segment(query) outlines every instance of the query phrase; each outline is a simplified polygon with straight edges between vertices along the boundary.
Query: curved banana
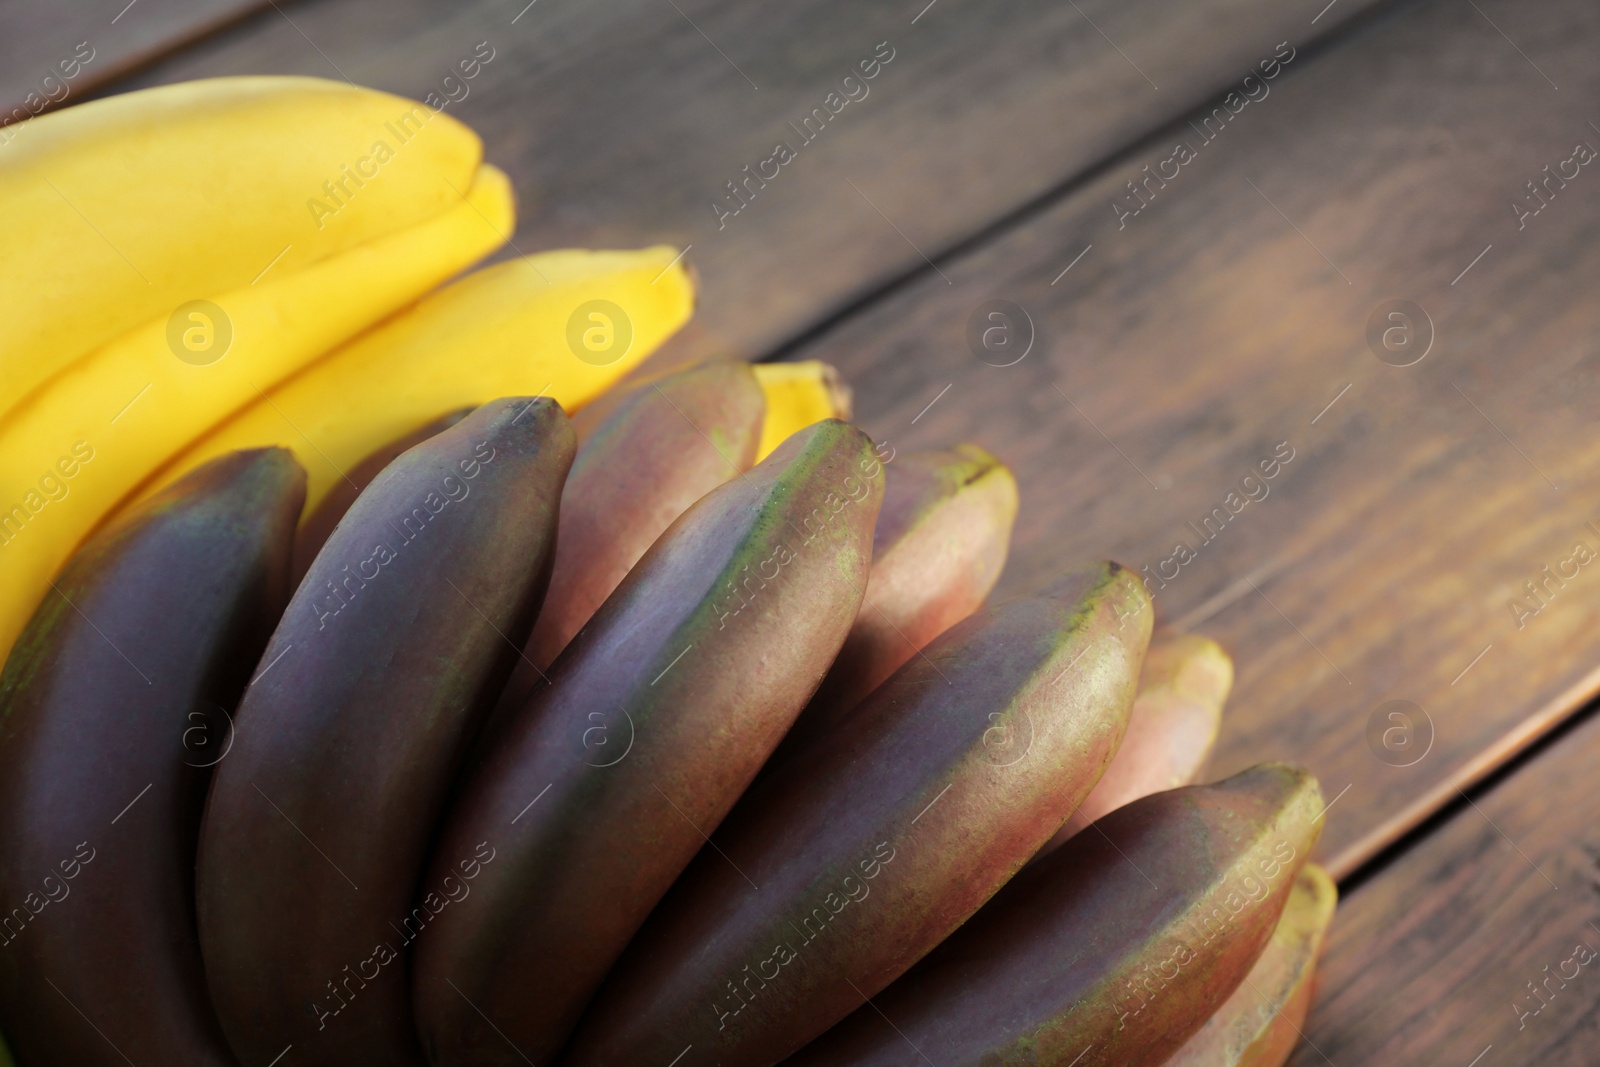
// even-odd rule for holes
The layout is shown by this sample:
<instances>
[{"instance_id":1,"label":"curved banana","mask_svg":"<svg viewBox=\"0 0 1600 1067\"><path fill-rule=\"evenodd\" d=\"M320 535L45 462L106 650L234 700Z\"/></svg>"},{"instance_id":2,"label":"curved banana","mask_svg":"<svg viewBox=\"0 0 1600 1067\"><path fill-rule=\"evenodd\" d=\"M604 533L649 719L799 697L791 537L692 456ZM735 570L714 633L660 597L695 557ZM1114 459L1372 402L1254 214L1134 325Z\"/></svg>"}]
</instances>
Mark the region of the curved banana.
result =
<instances>
[{"instance_id":1,"label":"curved banana","mask_svg":"<svg viewBox=\"0 0 1600 1067\"><path fill-rule=\"evenodd\" d=\"M0 291L28 296L7 302L5 327L0 332L0 411L7 409L76 358L186 301L246 286L259 276L281 278L328 257L441 214L464 198L482 157L481 140L463 124L416 102L339 82L303 77L240 77L196 81L124 94L48 114L0 132L0 202L6 206L6 240L0 244Z\"/></svg>"},{"instance_id":2,"label":"curved banana","mask_svg":"<svg viewBox=\"0 0 1600 1067\"><path fill-rule=\"evenodd\" d=\"M563 492L556 561L548 594L526 647L526 663L519 663L504 698L531 690L539 680L537 671L549 666L663 532L707 492L751 469L764 415L764 398L749 364L739 361L705 363L635 390L579 449Z\"/></svg>"},{"instance_id":3,"label":"curved banana","mask_svg":"<svg viewBox=\"0 0 1600 1067\"><path fill-rule=\"evenodd\" d=\"M223 327L231 327L232 343L213 363L194 363L213 356L196 353L180 359L181 342L170 345L166 321L147 323L81 359L0 420L0 617L0 655L5 654L61 564L110 510L175 453L268 387L420 295L498 246L513 227L514 201L506 175L483 166L466 202L407 230L374 241L293 274L215 297L213 346L223 348Z\"/></svg>"},{"instance_id":4,"label":"curved banana","mask_svg":"<svg viewBox=\"0 0 1600 1067\"><path fill-rule=\"evenodd\" d=\"M937 1049L942 1064L1040 1064L1103 1067L1165 1064L1240 985L1266 948L1321 828L1322 791L1310 772L1289 764L1265 762L1213 785L1188 787L1146 796L1104 817L1098 833L1085 833L1011 880L982 910L888 989L790 1060L791 1067L886 1067L908 1063L905 1048ZM716 1062L729 1067L740 1061L725 1055Z\"/></svg>"},{"instance_id":5,"label":"curved banana","mask_svg":"<svg viewBox=\"0 0 1600 1067\"><path fill-rule=\"evenodd\" d=\"M823 422L797 434L765 463L707 493L660 536L559 658L549 686L485 732L484 757L461 783L436 841L430 886L449 873L463 842L487 841L501 856L474 886L469 904L443 912L416 946L411 979L418 1030L434 1067L503 1064L509 1042L525 1063L550 1064L611 964L681 872L745 788L819 681L854 619L867 576L871 534L882 496L882 469L864 432L840 422ZM614 1067L655 1063L635 1047L600 1061ZM528 782L551 792L517 819ZM561 1064L593 1063L568 1052Z\"/></svg>"},{"instance_id":6,"label":"curved banana","mask_svg":"<svg viewBox=\"0 0 1600 1067\"><path fill-rule=\"evenodd\" d=\"M90 539L61 574L57 588L32 617L0 679L0 896L12 908L0 923L0 1016L25 1063L69 1063L79 1067L117 1067L133 1062L236 1067L209 999L194 930L195 842L213 766L224 764L235 743L232 713L289 595L288 565L305 475L283 449L226 456Z\"/></svg>"},{"instance_id":7,"label":"curved banana","mask_svg":"<svg viewBox=\"0 0 1600 1067\"><path fill-rule=\"evenodd\" d=\"M217 765L199 834L195 872L197 928L213 1005L242 1067L269 1067L293 1044L292 1063L310 1067L424 1067L410 1010L407 948L439 936L432 921L448 899L466 900L475 850L454 858L443 884L419 882L458 767L540 604L554 546L559 496L576 444L567 418L551 400L504 396L398 457L360 497L314 561L262 654L262 666L239 704L234 751ZM475 853L486 866L504 840Z\"/></svg>"},{"instance_id":8,"label":"curved banana","mask_svg":"<svg viewBox=\"0 0 1600 1067\"><path fill-rule=\"evenodd\" d=\"M1328 873L1315 863L1302 867L1272 938L1244 981L1187 1043L1167 1063L1167 1067L1282 1067L1300 1042L1313 997L1317 963L1337 906L1338 889Z\"/></svg>"},{"instance_id":9,"label":"curved banana","mask_svg":"<svg viewBox=\"0 0 1600 1067\"><path fill-rule=\"evenodd\" d=\"M1194 633L1154 641L1147 655L1126 734L1114 760L1093 791L1034 858L1041 858L1105 815L1145 795L1190 784L1198 777L1218 737L1224 705L1233 681L1234 667L1231 658L1214 640Z\"/></svg>"},{"instance_id":10,"label":"curved banana","mask_svg":"<svg viewBox=\"0 0 1600 1067\"><path fill-rule=\"evenodd\" d=\"M309 570L316 556L360 494L400 455L455 425L472 412L473 408L463 408L451 412L413 432L385 444L348 470L344 479L335 483L316 508L307 510L297 531L291 569L291 584L296 589Z\"/></svg>"},{"instance_id":11,"label":"curved banana","mask_svg":"<svg viewBox=\"0 0 1600 1067\"><path fill-rule=\"evenodd\" d=\"M602 1067L663 1063L692 1043L698 1064L741 1067L777 1064L855 1010L971 918L1091 789L1122 739L1149 633L1149 598L1134 573L1107 561L1065 571L1046 592L980 611L938 637L858 706L846 735L815 735L742 796L729 814L695 821L713 835L644 922L592 1001L560 1061L564 1067ZM523 869L573 887L571 855L564 841L583 837L639 866L662 835L631 843L611 828L639 836L647 830L642 813L665 805L640 803L612 822L602 822L598 785L572 775L581 827L605 826L605 835L560 826L559 844ZM516 1010L518 1027L550 1010L539 986L496 982L515 968L534 973L547 989L556 973L545 945L484 939L477 943L508 961L463 990L491 1016L497 999ZM543 760L574 762L542 716L556 706L531 703L523 710L547 748L519 769L522 789ZM693 754L629 770L697 785L708 773L684 762L706 758L704 741ZM615 930L623 893L596 907L602 886L631 884L632 871L593 883L586 902ZM538 898L513 897L523 928L560 921ZM429 955L454 946L443 936L421 949L416 974L419 1005L429 993ZM697 650L704 678L727 675L735 655ZM764 679L788 678L770 658L785 638L774 635L760 653ZM545 695L574 683L565 654ZM991 1060L940 1057L946 1064L1023 1064L1026 1056ZM843 1065L844 1056L801 1056L809 1064ZM1075 782L1071 797L1056 791L1060 776ZM665 717L678 735L688 734L680 715ZM999 997L993 982L967 993ZM727 746L726 729L701 731ZM441 1066L487 1062L439 1057ZM698 694L683 705L704 714ZM551 820L561 809L543 808L540 820Z\"/></svg>"},{"instance_id":12,"label":"curved banana","mask_svg":"<svg viewBox=\"0 0 1600 1067\"><path fill-rule=\"evenodd\" d=\"M273 390L182 454L145 489L148 493L221 453L273 443L291 448L309 473L308 515L342 476L374 451L450 411L505 395L549 395L570 412L598 394L649 354L688 319L693 305L693 284L669 245L634 251L554 251L490 266L434 293ZM576 346L607 341L621 349L578 358L568 336L576 318ZM610 311L592 305L598 300L614 305Z\"/></svg>"}]
</instances>

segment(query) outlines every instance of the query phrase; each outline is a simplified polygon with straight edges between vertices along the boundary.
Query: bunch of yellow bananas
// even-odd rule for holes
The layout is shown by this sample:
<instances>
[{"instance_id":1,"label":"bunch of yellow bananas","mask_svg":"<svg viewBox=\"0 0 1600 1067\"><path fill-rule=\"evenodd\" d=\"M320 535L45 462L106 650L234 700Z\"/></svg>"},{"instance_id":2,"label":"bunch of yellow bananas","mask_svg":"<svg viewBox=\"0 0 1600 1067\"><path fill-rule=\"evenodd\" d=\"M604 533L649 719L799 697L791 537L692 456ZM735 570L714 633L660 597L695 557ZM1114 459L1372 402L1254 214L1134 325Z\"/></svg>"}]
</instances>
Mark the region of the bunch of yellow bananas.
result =
<instances>
[{"instance_id":1,"label":"bunch of yellow bananas","mask_svg":"<svg viewBox=\"0 0 1600 1067\"><path fill-rule=\"evenodd\" d=\"M2 660L64 561L112 513L221 452L271 443L290 447L310 473L311 506L353 465L377 447L458 408L508 394L544 394L572 411L641 362L692 314L693 285L674 248L549 252L500 263L429 293L506 242L515 226L515 201L508 176L482 160L482 141L458 121L413 101L345 84L301 77L243 77L199 81L126 94L37 118L0 156L0 197L10 229L0 249L0 289L31 296L8 307L0 341L0 654ZM837 411L819 368L771 373L770 441Z\"/></svg>"}]
</instances>

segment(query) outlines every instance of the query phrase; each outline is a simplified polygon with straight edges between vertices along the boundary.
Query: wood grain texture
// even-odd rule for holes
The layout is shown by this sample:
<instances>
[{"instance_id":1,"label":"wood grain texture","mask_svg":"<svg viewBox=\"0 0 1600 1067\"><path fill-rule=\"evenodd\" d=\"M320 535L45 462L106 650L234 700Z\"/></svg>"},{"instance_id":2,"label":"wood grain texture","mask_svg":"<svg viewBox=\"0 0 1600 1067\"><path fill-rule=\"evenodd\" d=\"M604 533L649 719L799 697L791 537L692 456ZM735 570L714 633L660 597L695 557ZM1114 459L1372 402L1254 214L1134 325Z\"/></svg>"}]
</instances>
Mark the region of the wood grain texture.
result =
<instances>
[{"instance_id":1,"label":"wood grain texture","mask_svg":"<svg viewBox=\"0 0 1600 1067\"><path fill-rule=\"evenodd\" d=\"M267 6L267 0L102 0L66 2L59 0L12 0L0 6L0 123L77 102L101 87L166 54L192 44L227 25ZM73 62L88 56L88 62Z\"/></svg>"},{"instance_id":2,"label":"wood grain texture","mask_svg":"<svg viewBox=\"0 0 1600 1067\"><path fill-rule=\"evenodd\" d=\"M1590 639L1600 588L1585 569L1519 629L1508 602L1586 533L1600 450L1585 443L1580 408L1593 389L1595 180L1586 168L1520 231L1508 203L1593 131L1595 77L1581 56L1595 17L1567 0L1524 12L1506 4L1403 7L1318 58L1300 56L1209 143L1199 129L1212 108L1090 169L1127 139L1201 91L1233 83L1286 38L1294 49L1360 5L1342 2L1321 18L1238 1L1158 13L1153 5L1021 5L998 11L946 0L920 14L861 12L816 0L776 16L740 6L639 3L604 13L564 0L453 6L412 0L388 6L380 26L366 4L313 2L267 13L120 86L267 69L341 75L421 97L482 40L497 50L454 111L479 129L525 193L519 250L561 244L692 243L705 291L695 350L758 352L1073 175L1091 170L1080 186L861 309L797 353L838 361L855 380L868 429L910 447L975 438L1017 467L1025 494L1016 555L1003 589L1024 589L1067 560L1105 554L1155 570L1183 537L1198 553L1156 596L1167 623L1215 630L1240 660L1240 685L1214 769L1222 774L1269 755L1304 758L1339 799L1324 843L1343 872L1600 686ZM706 203L882 39L897 49L863 100L852 104L720 233ZM1000 295L1026 306L1040 332L1035 352L1017 367L985 367L967 351L966 322L979 302ZM1402 370L1377 362L1362 336L1374 306L1397 296L1422 301L1440 334L1424 362ZM1391 768L1368 749L1367 720L1390 698L1420 704L1437 735L1418 765ZM1210 543L1193 531L1282 441L1297 458ZM1182 139L1197 153L1124 227L1111 203Z\"/></svg>"},{"instance_id":3,"label":"wood grain texture","mask_svg":"<svg viewBox=\"0 0 1600 1067\"><path fill-rule=\"evenodd\" d=\"M1155 592L1164 624L1217 635L1240 668L1213 775L1285 755L1309 763L1333 799L1323 850L1344 873L1600 690L1600 566L1548 582L1579 541L1599 553L1600 445L1590 431L1600 330L1600 173L1586 165L1521 230L1509 205L1583 141L1600 148L1599 11L1579 0L1406 3L1321 55L1298 57L1209 144L1186 120L1138 138L1232 84L1284 39L1299 48L1372 4L1268 3L1263 0L981 5L963 0L860 10L829 0L770 7L634 0L600 9L571 0L365 3L317 0L271 10L111 88L230 73L313 72L423 97L483 40L497 52L452 111L485 134L489 158L512 172L524 202L516 246L686 244L705 289L700 317L667 359L768 352L857 300L876 296L791 352L838 363L853 380L863 425L902 450L976 440L1015 468L1024 494L1015 552L1000 592L1023 591L1068 562L1105 554L1153 571L1185 539L1197 556ZM1526 984L1557 970L1579 940L1600 950L1600 842L1589 814L1600 721L1586 723L1414 847L1342 903L1300 1066L1325 1063L1592 1064L1600 981L1588 965L1535 1017ZM67 9L30 0L0 9L0 100L14 106L82 39L98 50L67 103L257 5L226 0L142 0L111 25L123 3ZM745 163L756 164L882 39L897 49L882 75L720 232L708 204ZM1426 359L1405 369L1379 363L1363 336L1374 307L1396 297L1419 301L1438 330ZM987 367L969 351L968 320L993 297L1026 307L1039 337L1021 364ZM1393 699L1415 701L1434 728L1425 756L1408 768L1382 763L1367 740L1369 719ZM1208 543L1193 530L1282 441L1296 457ZM1123 229L1111 204L1182 139L1196 154ZM877 289L922 264L908 284Z\"/></svg>"},{"instance_id":4,"label":"wood grain texture","mask_svg":"<svg viewBox=\"0 0 1600 1067\"><path fill-rule=\"evenodd\" d=\"M1595 821L1594 766L1600 762L1600 716L1590 718L1455 815L1340 903L1319 977L1317 999L1291 1067L1440 1064L1456 1067L1593 1067L1600 1035L1600 954L1600 907L1600 830Z\"/></svg>"},{"instance_id":5,"label":"wood grain texture","mask_svg":"<svg viewBox=\"0 0 1600 1067\"><path fill-rule=\"evenodd\" d=\"M1371 0L1342 0L1312 27L1326 0L1212 0L1176 6L1149 0L1029 0L992 6L969 0L862 5L835 0L795 0L780 7L718 0L628 0L600 6L573 0L396 0L383 4L317 0L285 5L142 74L119 88L224 74L277 72L339 77L420 98L438 90L480 41L496 51L450 111L484 134L488 158L513 175L523 212L514 247L524 252L557 246L632 247L661 241L686 247L705 284L697 322L712 350L757 356L877 286L969 236L1242 75L1282 39L1308 40L1371 6ZM895 56L808 146L787 124L798 124L885 40ZM798 155L723 229L710 205L743 170L769 157L780 140L795 146Z\"/></svg>"},{"instance_id":6,"label":"wood grain texture","mask_svg":"<svg viewBox=\"0 0 1600 1067\"><path fill-rule=\"evenodd\" d=\"M1582 0L1526 5L1408 4L1325 55L1296 62L1208 143L1184 121L1114 161L1060 202L982 247L947 261L794 353L836 362L855 386L857 418L878 439L909 449L972 439L1013 465L1022 487L1016 546L999 592L1028 589L1071 560L1106 555L1155 572L1184 540L1196 555L1154 594L1158 615L1169 626L1204 629L1232 651L1240 672L1211 771L1219 777L1266 758L1298 758L1320 775L1332 807L1322 850L1343 873L1455 792L1453 786L1577 705L1594 687L1600 644L1600 566L1577 566L1519 626L1509 602L1581 542L1599 553L1600 441L1592 431L1600 314L1600 168L1588 165L1520 232L1509 202L1583 140L1600 147L1600 76L1590 58L1600 12ZM1369 313L1391 297L1420 301L1438 330L1426 359L1405 369L1380 363L1364 340ZM967 347L968 318L991 297L1025 307L1039 335L1028 357L1012 367L985 366ZM1112 202L1186 138L1197 155L1122 229ZM1261 501L1248 503L1207 543L1195 530L1278 448L1294 450ZM1388 700L1414 701L1432 725L1431 743L1383 715L1369 747L1368 723Z\"/></svg>"}]
</instances>

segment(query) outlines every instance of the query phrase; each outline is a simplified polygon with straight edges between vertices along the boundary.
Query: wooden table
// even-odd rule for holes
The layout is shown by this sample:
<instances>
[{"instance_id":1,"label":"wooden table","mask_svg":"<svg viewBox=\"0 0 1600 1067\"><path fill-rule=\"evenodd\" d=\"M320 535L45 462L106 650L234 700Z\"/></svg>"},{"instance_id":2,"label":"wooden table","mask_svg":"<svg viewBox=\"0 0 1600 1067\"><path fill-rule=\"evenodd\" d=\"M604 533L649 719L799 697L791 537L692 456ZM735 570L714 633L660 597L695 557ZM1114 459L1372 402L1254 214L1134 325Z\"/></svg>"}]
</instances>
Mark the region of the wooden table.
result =
<instances>
[{"instance_id":1,"label":"wooden table","mask_svg":"<svg viewBox=\"0 0 1600 1067\"><path fill-rule=\"evenodd\" d=\"M1024 1L924 0L865 8L833 0L760 5L693 0L255 3L251 0L147 0L73 8L20 0L0 11L0 104L28 107L33 77L86 40L96 52L63 101L193 77L256 72L316 73L422 97L481 41L495 54L455 112L485 135L488 158L513 174L524 208L514 247L687 245L704 293L695 325L667 357L827 358L854 383L861 424L899 449L974 440L1006 457L1020 476L1024 507L1002 591L1024 589L1074 559L1109 555L1151 574L1163 626L1212 633L1235 654L1239 681L1212 770L1220 776L1266 758L1295 758L1314 769L1332 801L1322 852L1345 888L1318 1004L1295 1064L1595 1064L1600 979L1585 972L1535 1017L1525 985L1586 940L1600 948L1598 794L1584 770L1600 757L1600 726L1581 717L1600 686L1600 575L1573 562L1578 543L1600 554L1600 436L1584 431L1600 400L1600 168L1570 162L1579 143L1600 147L1600 10L1590 0L1378 2L1360 0ZM771 153L859 61L888 55L875 79L735 215L725 184ZM1032 345L1018 363L972 347L969 324L1003 302ZM1233 494L1261 461L1277 458L1278 474L1245 505Z\"/></svg>"}]
</instances>

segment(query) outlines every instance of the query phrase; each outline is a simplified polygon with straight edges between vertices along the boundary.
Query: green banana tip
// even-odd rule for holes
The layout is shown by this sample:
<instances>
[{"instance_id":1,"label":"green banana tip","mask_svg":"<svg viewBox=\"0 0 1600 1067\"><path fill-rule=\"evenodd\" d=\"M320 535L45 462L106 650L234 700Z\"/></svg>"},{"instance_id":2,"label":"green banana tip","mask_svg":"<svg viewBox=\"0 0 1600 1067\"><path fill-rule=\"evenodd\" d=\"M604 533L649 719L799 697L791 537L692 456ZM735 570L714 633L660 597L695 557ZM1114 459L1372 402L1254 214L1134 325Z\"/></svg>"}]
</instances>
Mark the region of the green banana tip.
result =
<instances>
[{"instance_id":1,"label":"green banana tip","mask_svg":"<svg viewBox=\"0 0 1600 1067\"><path fill-rule=\"evenodd\" d=\"M772 465L781 468L806 451L818 454L853 448L870 455L874 448L871 438L858 427L842 419L828 418L811 424L793 433L758 466Z\"/></svg>"}]
</instances>

